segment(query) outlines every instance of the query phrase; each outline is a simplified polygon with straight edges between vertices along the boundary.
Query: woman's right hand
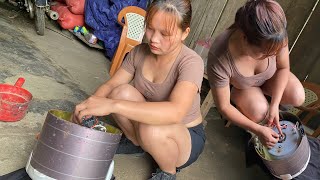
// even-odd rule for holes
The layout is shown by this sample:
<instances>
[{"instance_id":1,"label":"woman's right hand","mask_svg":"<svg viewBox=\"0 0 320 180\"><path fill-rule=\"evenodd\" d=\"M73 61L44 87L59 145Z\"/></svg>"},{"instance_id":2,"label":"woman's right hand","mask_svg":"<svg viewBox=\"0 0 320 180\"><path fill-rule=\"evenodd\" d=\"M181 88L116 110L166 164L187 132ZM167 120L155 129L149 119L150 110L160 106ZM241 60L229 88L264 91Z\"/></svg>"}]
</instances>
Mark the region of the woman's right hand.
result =
<instances>
[{"instance_id":1,"label":"woman's right hand","mask_svg":"<svg viewBox=\"0 0 320 180\"><path fill-rule=\"evenodd\" d=\"M280 137L278 133L277 133L269 127L265 126L260 126L260 128L257 134L259 138L259 139L263 145L270 149L271 148L279 141L279 137Z\"/></svg>"},{"instance_id":2,"label":"woman's right hand","mask_svg":"<svg viewBox=\"0 0 320 180\"><path fill-rule=\"evenodd\" d=\"M83 118L88 118L92 116L105 116L111 114L109 113L113 113L114 105L114 100L102 97L94 96L92 96L87 99L76 106L73 114L72 121L76 123L81 124Z\"/></svg>"}]
</instances>

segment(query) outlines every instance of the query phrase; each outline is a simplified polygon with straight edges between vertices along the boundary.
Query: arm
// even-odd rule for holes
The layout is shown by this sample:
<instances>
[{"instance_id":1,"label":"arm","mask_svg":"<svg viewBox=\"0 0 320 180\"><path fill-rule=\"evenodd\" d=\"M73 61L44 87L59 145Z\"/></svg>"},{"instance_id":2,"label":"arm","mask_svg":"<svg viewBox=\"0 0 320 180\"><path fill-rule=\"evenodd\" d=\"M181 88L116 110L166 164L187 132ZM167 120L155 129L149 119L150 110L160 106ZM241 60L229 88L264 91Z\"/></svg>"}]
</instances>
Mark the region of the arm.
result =
<instances>
[{"instance_id":1,"label":"arm","mask_svg":"<svg viewBox=\"0 0 320 180\"><path fill-rule=\"evenodd\" d=\"M245 116L237 109L232 105L230 103L230 90L229 86L225 86L227 87L217 88L211 88L214 100L218 109L226 118L242 128L250 131L258 136L261 142L269 148L272 148L278 141L278 134L274 132L271 128L263 126L260 125L252 121Z\"/></svg>"},{"instance_id":2,"label":"arm","mask_svg":"<svg viewBox=\"0 0 320 180\"><path fill-rule=\"evenodd\" d=\"M175 86L172 92L168 101L160 102L137 102L121 100L114 100L105 98L95 97L91 97L76 107L75 115L79 118L89 115L101 116L111 114L109 113L114 113L122 115L129 119L137 121L143 123L155 125L160 125L180 123L182 119L186 114L192 105L194 98L185 98L188 97L195 97L198 90L198 87L194 84L190 82L184 81L179 81Z\"/></svg>"},{"instance_id":3,"label":"arm","mask_svg":"<svg viewBox=\"0 0 320 180\"><path fill-rule=\"evenodd\" d=\"M258 134L260 126L260 125L252 121L245 116L237 109L230 103L230 89L229 85L221 88L211 88L215 104L222 115L235 124L242 128L250 131L256 134Z\"/></svg>"},{"instance_id":4,"label":"arm","mask_svg":"<svg viewBox=\"0 0 320 180\"><path fill-rule=\"evenodd\" d=\"M93 99L106 99L106 98L114 88L122 84L124 84L128 83L132 80L133 76L133 75L129 73L125 70L122 68L121 68L117 70L113 77L111 77L111 79L107 81L99 87L93 95L76 106L72 117L72 121L79 124L81 123L81 119L85 116L79 116L79 111L84 110L82 109L86 107L81 107L88 102ZM98 111L102 111L99 109L104 108L100 101L95 103L97 110ZM85 114L88 115L95 115L93 114Z\"/></svg>"},{"instance_id":5,"label":"arm","mask_svg":"<svg viewBox=\"0 0 320 180\"><path fill-rule=\"evenodd\" d=\"M187 111L191 108L194 98L185 98L188 97L195 97L198 88L194 84L190 82L183 81L177 83L170 96L169 101L165 102L137 102L121 101L115 100L114 113L121 114L125 116L130 119L135 120L139 122L156 125L167 124L173 124L180 123L183 118L187 113Z\"/></svg>"},{"instance_id":6,"label":"arm","mask_svg":"<svg viewBox=\"0 0 320 180\"><path fill-rule=\"evenodd\" d=\"M283 48L277 56L276 58L277 64L277 70L274 76L274 84L272 94L272 98L270 106L274 106L278 107L282 98L283 93L287 85L290 72L289 57L289 53L288 46L287 46Z\"/></svg>"},{"instance_id":7,"label":"arm","mask_svg":"<svg viewBox=\"0 0 320 180\"><path fill-rule=\"evenodd\" d=\"M284 46L286 47L282 48L278 55L276 56L277 68L276 72L272 78L273 79L272 86L271 97L272 97L269 109L268 120L268 124L270 127L273 123L277 128L280 134L282 134L282 132L279 121L279 105L283 95L283 93L287 85L290 72L289 57L289 53L288 46Z\"/></svg>"},{"instance_id":8,"label":"arm","mask_svg":"<svg viewBox=\"0 0 320 180\"><path fill-rule=\"evenodd\" d=\"M195 97L200 89L204 70L202 59L196 53L192 53L181 61L177 67L178 73L177 80L168 98L160 102L137 102L104 98L93 96L76 107L76 116L79 118L83 117L87 115L102 116L112 113L121 115L129 119L143 123L155 125L160 125L181 123L183 118L187 113L192 105Z\"/></svg>"},{"instance_id":9,"label":"arm","mask_svg":"<svg viewBox=\"0 0 320 180\"><path fill-rule=\"evenodd\" d=\"M250 131L257 134L259 130L259 125L249 119L245 116L237 109L230 103L230 85L231 69L228 63L227 64L228 60L224 58L218 58L215 53L210 51L208 55L208 64L207 68L208 76L214 101L220 113L229 120L235 124L242 128Z\"/></svg>"},{"instance_id":10,"label":"arm","mask_svg":"<svg viewBox=\"0 0 320 180\"><path fill-rule=\"evenodd\" d=\"M129 73L125 70L122 68L121 68L116 71L116 73L112 77L98 88L93 95L95 96L102 97L107 97L112 90L116 87L122 84L126 84L130 82L133 78L133 75Z\"/></svg>"},{"instance_id":11,"label":"arm","mask_svg":"<svg viewBox=\"0 0 320 180\"><path fill-rule=\"evenodd\" d=\"M126 84L130 82L133 79L135 71L135 59L140 58L136 56L141 50L141 46L139 45L135 47L128 53L123 61L122 65L111 78L110 80L109 80L98 88L94 94L94 96L103 97L108 97L109 93L116 87L122 84Z\"/></svg>"}]
</instances>

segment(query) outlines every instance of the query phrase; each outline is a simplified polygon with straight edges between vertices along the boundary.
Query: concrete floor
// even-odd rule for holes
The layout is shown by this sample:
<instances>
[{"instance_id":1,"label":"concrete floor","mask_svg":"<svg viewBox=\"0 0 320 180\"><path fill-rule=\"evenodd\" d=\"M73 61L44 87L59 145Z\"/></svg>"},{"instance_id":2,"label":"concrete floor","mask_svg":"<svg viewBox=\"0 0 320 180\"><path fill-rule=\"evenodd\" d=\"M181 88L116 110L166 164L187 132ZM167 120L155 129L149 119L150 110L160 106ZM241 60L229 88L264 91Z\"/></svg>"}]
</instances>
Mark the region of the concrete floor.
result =
<instances>
[{"instance_id":1,"label":"concrete floor","mask_svg":"<svg viewBox=\"0 0 320 180\"><path fill-rule=\"evenodd\" d=\"M19 13L0 8L0 83L7 83L14 84L18 77L24 77L26 81L23 87L33 93L33 99L30 105L29 110L25 118L17 122L0 122L0 176L25 166L28 157L36 142L35 134L40 131L48 110L57 109L72 111L75 105L86 98L102 83L109 78L108 71L111 62L104 57L103 52L88 47L68 34L63 33L51 23L47 23L47 28L44 36L39 36L35 33L34 24L23 11ZM236 127L224 128L224 123L220 118L215 108L212 108L207 117L208 124L206 128L207 138L205 149L198 161L178 174L178 179L192 180L207 179L229 180L236 179L270 179L257 165L246 168L244 151L245 143L243 136L243 131ZM124 155L116 155L114 159L116 164L114 173L117 179L125 179L135 180L146 179L150 174L150 161L145 156L139 157Z\"/></svg>"}]
</instances>

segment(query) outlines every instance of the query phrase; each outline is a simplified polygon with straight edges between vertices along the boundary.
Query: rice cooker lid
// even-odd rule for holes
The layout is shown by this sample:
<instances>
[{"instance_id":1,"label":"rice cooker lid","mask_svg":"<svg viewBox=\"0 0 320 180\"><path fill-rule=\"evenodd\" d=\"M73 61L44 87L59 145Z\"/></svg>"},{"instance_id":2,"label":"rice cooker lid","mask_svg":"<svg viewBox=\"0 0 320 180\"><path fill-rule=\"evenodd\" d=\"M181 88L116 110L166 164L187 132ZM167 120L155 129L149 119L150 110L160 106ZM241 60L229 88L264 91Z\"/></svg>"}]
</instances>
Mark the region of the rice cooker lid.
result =
<instances>
[{"instance_id":1,"label":"rice cooker lid","mask_svg":"<svg viewBox=\"0 0 320 180\"><path fill-rule=\"evenodd\" d=\"M283 121L280 121L281 128L284 135L285 136L281 137L277 144L272 148L268 150L268 153L274 157L276 159L282 158L291 155L297 149L300 144L302 137L301 133L302 134L304 133L302 128L299 128L299 121L295 124L291 122L286 120L281 120ZM277 133L279 133L278 129L275 127L271 128Z\"/></svg>"}]
</instances>

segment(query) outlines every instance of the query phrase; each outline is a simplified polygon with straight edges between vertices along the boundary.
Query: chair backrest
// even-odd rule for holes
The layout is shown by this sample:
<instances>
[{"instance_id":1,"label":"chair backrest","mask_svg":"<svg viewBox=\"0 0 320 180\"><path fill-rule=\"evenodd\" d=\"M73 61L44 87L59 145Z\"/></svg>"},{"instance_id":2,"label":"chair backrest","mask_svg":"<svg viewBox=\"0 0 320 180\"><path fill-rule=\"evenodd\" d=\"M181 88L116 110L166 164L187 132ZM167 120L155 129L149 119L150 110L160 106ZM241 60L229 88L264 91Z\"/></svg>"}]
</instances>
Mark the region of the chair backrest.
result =
<instances>
[{"instance_id":1,"label":"chair backrest","mask_svg":"<svg viewBox=\"0 0 320 180\"><path fill-rule=\"evenodd\" d=\"M144 17L138 14L132 13L128 13L126 14L128 22L128 27L127 38L135 40L141 42L145 31L144 30Z\"/></svg>"},{"instance_id":2,"label":"chair backrest","mask_svg":"<svg viewBox=\"0 0 320 180\"><path fill-rule=\"evenodd\" d=\"M127 26L127 30L128 29L126 37L133 40L140 42L141 42L145 31L144 24L146 11L138 7L134 6L129 6L121 10L118 16L118 22L123 26ZM123 21L122 21L124 18L124 24Z\"/></svg>"},{"instance_id":3,"label":"chair backrest","mask_svg":"<svg viewBox=\"0 0 320 180\"><path fill-rule=\"evenodd\" d=\"M299 107L293 107L289 109L289 113L290 112L298 116L303 113L307 114L300 116L304 119L301 119L302 122L305 128L305 131L310 135L314 137L318 137L320 134L320 125L317 123L309 123L309 121L316 121L318 120L316 115L319 114L320 110L320 86L316 84L308 82L302 82L303 87L304 85L305 95L305 101L303 105ZM312 124L317 125L313 127L314 126ZM310 127L307 126L311 125L310 126Z\"/></svg>"},{"instance_id":4,"label":"chair backrest","mask_svg":"<svg viewBox=\"0 0 320 180\"><path fill-rule=\"evenodd\" d=\"M121 10L118 15L118 23L123 26L123 27L119 44L114 56L112 60L112 62L109 73L111 77L112 76L113 76L117 70L118 69L119 69L126 54L133 48L137 45L140 44L143 38L144 32L144 21L146 13L146 11L138 7L134 6L128 6Z\"/></svg>"},{"instance_id":5,"label":"chair backrest","mask_svg":"<svg viewBox=\"0 0 320 180\"><path fill-rule=\"evenodd\" d=\"M305 107L309 107L311 104L311 106L320 101L319 98L320 98L319 95L320 89L316 89L317 85L310 83L302 82L303 86L304 86L305 94L305 101L302 106ZM296 115L300 115L299 114L301 111L302 110L294 107L291 107L288 111Z\"/></svg>"}]
</instances>

